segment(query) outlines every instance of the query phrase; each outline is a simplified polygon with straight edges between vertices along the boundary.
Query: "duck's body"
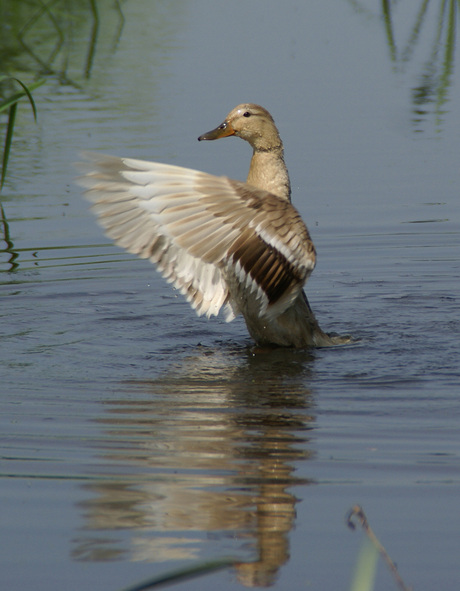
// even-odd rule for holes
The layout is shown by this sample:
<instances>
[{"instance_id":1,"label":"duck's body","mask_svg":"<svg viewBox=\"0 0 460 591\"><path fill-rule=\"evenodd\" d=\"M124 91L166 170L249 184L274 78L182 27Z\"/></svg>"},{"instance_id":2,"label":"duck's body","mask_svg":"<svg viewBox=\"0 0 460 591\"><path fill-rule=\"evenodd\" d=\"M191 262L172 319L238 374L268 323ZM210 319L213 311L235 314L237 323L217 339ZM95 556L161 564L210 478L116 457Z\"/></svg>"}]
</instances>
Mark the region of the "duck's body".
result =
<instances>
[{"instance_id":1,"label":"duck's body","mask_svg":"<svg viewBox=\"0 0 460 591\"><path fill-rule=\"evenodd\" d=\"M181 291L199 315L216 315L223 308L228 322L240 313L244 316L250 334L258 344L293 347L330 346L337 341L321 331L302 289L315 264L315 250L307 229L296 210L290 203L290 182L283 155L283 145L271 115L259 105L245 104L234 108L218 128L201 136L198 140L209 140L236 134L252 144L253 154L247 182L243 183L175 166L123 158L88 155L89 164L85 166L86 175L80 179L108 236L129 251L154 262L161 273Z\"/></svg>"}]
</instances>

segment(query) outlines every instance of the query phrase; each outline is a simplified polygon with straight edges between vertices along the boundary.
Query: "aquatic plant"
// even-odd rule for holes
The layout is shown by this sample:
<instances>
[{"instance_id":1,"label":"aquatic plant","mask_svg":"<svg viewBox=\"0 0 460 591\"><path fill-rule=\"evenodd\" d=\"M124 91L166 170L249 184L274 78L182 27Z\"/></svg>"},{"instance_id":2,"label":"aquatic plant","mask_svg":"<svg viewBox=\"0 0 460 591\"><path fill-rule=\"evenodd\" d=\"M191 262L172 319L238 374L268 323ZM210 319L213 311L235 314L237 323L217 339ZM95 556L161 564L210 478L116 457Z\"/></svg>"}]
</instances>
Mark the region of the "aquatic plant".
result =
<instances>
[{"instance_id":1,"label":"aquatic plant","mask_svg":"<svg viewBox=\"0 0 460 591\"><path fill-rule=\"evenodd\" d=\"M0 101L0 113L7 111L8 113L6 128L5 139L3 148L0 181L0 190L2 189L6 175L12 143L15 122L18 104L21 99L27 97L33 112L34 120L37 121L37 113L35 103L31 93L35 89L44 84L45 80L38 80L27 86L17 78L4 75L0 77L0 84L6 81L13 81L22 87L22 90Z\"/></svg>"}]
</instances>

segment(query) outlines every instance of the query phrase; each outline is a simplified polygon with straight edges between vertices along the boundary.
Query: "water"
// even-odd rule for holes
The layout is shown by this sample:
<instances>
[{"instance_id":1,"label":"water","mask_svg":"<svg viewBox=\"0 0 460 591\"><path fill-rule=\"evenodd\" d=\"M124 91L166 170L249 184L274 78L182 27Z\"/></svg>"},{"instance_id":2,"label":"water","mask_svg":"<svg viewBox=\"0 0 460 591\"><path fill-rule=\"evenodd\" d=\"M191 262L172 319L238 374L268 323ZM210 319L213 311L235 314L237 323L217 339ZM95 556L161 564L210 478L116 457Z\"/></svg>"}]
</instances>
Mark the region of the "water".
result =
<instances>
[{"instance_id":1,"label":"water","mask_svg":"<svg viewBox=\"0 0 460 591\"><path fill-rule=\"evenodd\" d=\"M273 584L275 589L347 588L363 535L346 529L344 515L356 503L362 504L374 529L413 589L457 589L460 579L458 563L459 425L459 230L458 169L459 85L454 71L442 78L442 64L435 64L427 101L421 105L410 99L425 80L439 14L427 12L417 42L409 45L416 14L400 2L392 15L394 43L373 3L312 4L251 2L152 3L138 0L122 4L124 22L112 2L99 2L99 29L83 7L73 8L72 18L59 14L65 42L56 52L47 84L36 92L38 124L33 125L26 103L20 108L8 177L1 196L6 219L0 263L1 331L1 465L2 583L14 589L119 589L147 577L203 559L232 555L241 561L239 568L180 584L178 588L234 588ZM356 337L352 346L312 351L264 351L253 347L241 318L233 323L197 318L182 298L149 265L115 248L103 236L74 182L72 164L81 148L155 159L243 179L246 174L251 151L235 139L198 145L197 136L221 122L230 108L245 100L260 102L273 113L284 141L295 203L309 226L319 257L306 291L323 328ZM49 22L41 18L28 37L43 60L57 47ZM5 53L17 76L28 78L37 65L28 53ZM391 588L390 575L381 564L375 589ZM436 80L447 80L445 94L436 93Z\"/></svg>"}]
</instances>

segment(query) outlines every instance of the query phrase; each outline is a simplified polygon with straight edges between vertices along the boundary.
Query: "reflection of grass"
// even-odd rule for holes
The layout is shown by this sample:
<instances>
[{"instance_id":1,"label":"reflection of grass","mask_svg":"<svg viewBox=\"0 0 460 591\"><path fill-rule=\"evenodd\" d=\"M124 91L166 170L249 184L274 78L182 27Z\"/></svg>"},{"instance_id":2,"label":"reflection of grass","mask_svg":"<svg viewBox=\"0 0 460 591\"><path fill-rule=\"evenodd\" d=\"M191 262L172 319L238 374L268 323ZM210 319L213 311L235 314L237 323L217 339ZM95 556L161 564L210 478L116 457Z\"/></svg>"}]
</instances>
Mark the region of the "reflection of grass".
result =
<instances>
[{"instance_id":1,"label":"reflection of grass","mask_svg":"<svg viewBox=\"0 0 460 591\"><path fill-rule=\"evenodd\" d=\"M13 271L18 268L18 264L16 260L19 256L17 252L14 248L14 245L12 241L10 236L9 225L5 215L5 213L2 205L0 201L0 223L3 229L3 239L6 244L6 248L3 250L10 255L8 262L10 266L9 271Z\"/></svg>"},{"instance_id":2,"label":"reflection of grass","mask_svg":"<svg viewBox=\"0 0 460 591\"><path fill-rule=\"evenodd\" d=\"M436 125L439 126L442 122L444 105L447 101L454 64L455 37L458 0L441 0L438 13L434 37L431 46L430 53L419 76L420 82L412 91L412 97L414 116L414 122L418 124L427 113L426 104L435 103ZM397 44L395 40L392 7L392 3L387 0L382 0L382 13L384 18L387 40L392 61L402 65L408 62L412 57L421 37L422 31L428 19L429 0L422 0L417 11L414 23L410 31L408 39L402 50L398 52Z\"/></svg>"},{"instance_id":3,"label":"reflection of grass","mask_svg":"<svg viewBox=\"0 0 460 591\"><path fill-rule=\"evenodd\" d=\"M73 26L78 12L82 12L81 23L88 23L88 11L91 16L92 25L89 37L85 68L85 77L89 79L96 49L100 20L98 8L98 0L91 0L83 7L60 0L52 0L45 2L38 0L5 0L5 6L0 6L0 52L2 56L1 69L5 72L23 70L25 65L16 62L25 51L34 61L25 68L35 72L35 76L55 76L61 83L72 84L67 75L69 48L72 48L73 34ZM40 80L26 86L17 78L0 74L0 86L6 82L14 82L22 87L21 91L7 98L0 98L0 112L8 111L5 139L2 156L0 190L3 186L10 154L18 102L24 97L28 98L36 120L36 111L31 92L42 84L45 80ZM119 0L114 0L114 6L117 11L119 20L118 37L124 24L124 18ZM63 64L55 66L59 55ZM2 19L3 14L8 16Z\"/></svg>"},{"instance_id":4,"label":"reflection of grass","mask_svg":"<svg viewBox=\"0 0 460 591\"><path fill-rule=\"evenodd\" d=\"M89 0L79 3L70 3L64 0L52 0L45 2L34 0L14 0L14 8L9 11L10 28L14 33L14 43L22 48L22 52L26 52L33 60L33 68L38 70L41 75L55 76L61 83L77 86L68 76L69 57L74 49L75 29L77 24L85 26L89 23L91 27L88 38L87 51L84 70L86 79L90 77L98 40L101 18L99 14L98 0ZM124 24L124 18L121 6L120 0L114 0L114 7L117 13L119 24L115 42L117 43ZM16 47L10 56L17 54Z\"/></svg>"},{"instance_id":5,"label":"reflection of grass","mask_svg":"<svg viewBox=\"0 0 460 591\"><path fill-rule=\"evenodd\" d=\"M83 70L85 78L90 78L100 33L100 27L109 10L104 2L105 12L100 16L101 9L99 0L85 0L85 2L70 2L64 0L3 0L0 4L0 53L2 57L0 65L1 74L24 72L30 72L33 78L52 77L61 84L78 87L78 83L72 80L71 70L74 56L80 58L81 50L85 51ZM124 18L120 0L112 0L113 4L111 10L115 9L118 21L118 26L115 34L114 45L118 43L124 23ZM15 107L9 113L8 126L10 130L14 124ZM2 153L8 157L8 149ZM0 106L4 106L0 98Z\"/></svg>"},{"instance_id":6,"label":"reflection of grass","mask_svg":"<svg viewBox=\"0 0 460 591\"><path fill-rule=\"evenodd\" d=\"M427 34L427 29L434 24L428 57L424 62L416 84L411 91L413 118L416 131L421 131L420 126L429 113L429 105L434 104L435 123L438 131L443 121L444 105L448 101L454 68L457 16L460 6L459 0L439 0L437 6L434 0L419 0L418 5L414 2L398 2L390 0L381 0L380 11L369 7L361 0L347 0L355 12L368 18L379 19L383 24L391 61L396 66L395 71L401 71L414 57L415 52L422 44L422 36ZM398 20L397 9L407 10L414 10L413 23L404 41L398 44L395 24Z\"/></svg>"},{"instance_id":7,"label":"reflection of grass","mask_svg":"<svg viewBox=\"0 0 460 591\"><path fill-rule=\"evenodd\" d=\"M29 71L34 79L45 76L52 76L61 83L76 86L68 77L69 60L73 47L75 23L86 25L90 14L91 30L89 36L84 71L86 79L90 77L98 40L100 19L97 0L89 0L79 3L62 0L3 0L0 4L0 53L1 57L0 70L0 115L6 114L5 139L0 142L4 147L0 151L0 192L4 184L11 152L14 128L19 102L26 97L29 101L35 121L37 115L34 101L31 93L46 81L41 79L26 85L17 78L6 73ZM10 270L15 270L18 266L16 260L18 256L10 236L8 223L3 206L0 202L0 235L3 230L3 240L6 244L5 252L10 253ZM119 23L116 39L117 42L124 23L120 0L113 0ZM20 87L18 92L5 93L5 85ZM33 59L24 59L25 54Z\"/></svg>"}]
</instances>

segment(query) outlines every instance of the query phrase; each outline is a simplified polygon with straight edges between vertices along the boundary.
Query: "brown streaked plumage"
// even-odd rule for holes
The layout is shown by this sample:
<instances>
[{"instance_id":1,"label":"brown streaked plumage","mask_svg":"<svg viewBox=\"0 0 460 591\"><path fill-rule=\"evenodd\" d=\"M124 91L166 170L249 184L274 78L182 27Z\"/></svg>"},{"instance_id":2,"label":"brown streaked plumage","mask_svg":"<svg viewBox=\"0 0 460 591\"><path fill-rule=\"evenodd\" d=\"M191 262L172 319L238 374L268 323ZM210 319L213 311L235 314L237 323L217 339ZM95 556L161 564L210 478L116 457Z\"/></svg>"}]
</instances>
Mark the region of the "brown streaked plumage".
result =
<instances>
[{"instance_id":1,"label":"brown streaked plumage","mask_svg":"<svg viewBox=\"0 0 460 591\"><path fill-rule=\"evenodd\" d=\"M128 251L151 260L166 279L182 292L198 315L216 316L222 308L228 322L241 313L244 317L250 334L258 344L298 347L329 346L338 342L320 329L302 289L315 264L315 250L307 229L296 209L290 204L290 182L283 155L283 146L274 122L268 111L255 104L242 104L231 111L219 128L200 136L198 140L210 140L233 135L243 138L254 148L247 182L243 183L193 170L159 163L85 153L86 162L80 166L86 174L77 181L87 189L86 195L107 235Z\"/></svg>"}]
</instances>

